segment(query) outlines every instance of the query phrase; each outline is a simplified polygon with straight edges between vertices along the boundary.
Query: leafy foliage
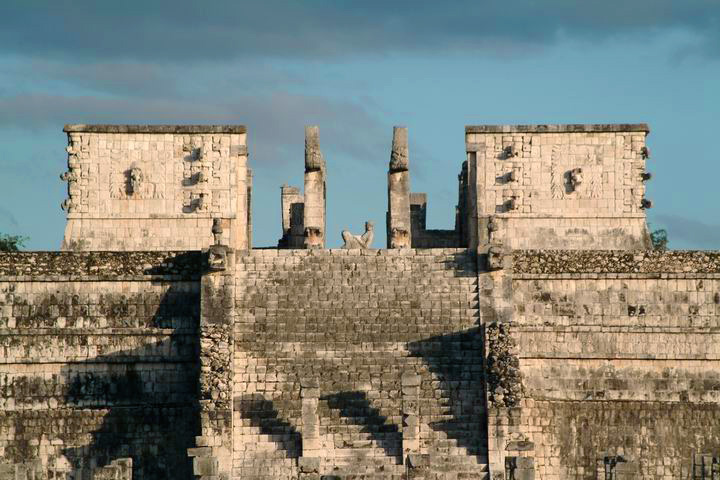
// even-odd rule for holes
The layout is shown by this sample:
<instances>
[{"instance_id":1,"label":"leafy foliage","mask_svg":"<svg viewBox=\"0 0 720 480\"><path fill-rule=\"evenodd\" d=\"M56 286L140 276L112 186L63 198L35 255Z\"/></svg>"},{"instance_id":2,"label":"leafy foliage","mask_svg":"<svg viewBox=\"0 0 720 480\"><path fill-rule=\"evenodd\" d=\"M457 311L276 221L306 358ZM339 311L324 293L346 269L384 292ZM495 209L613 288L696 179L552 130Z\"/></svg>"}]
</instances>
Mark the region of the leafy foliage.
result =
<instances>
[{"instance_id":1,"label":"leafy foliage","mask_svg":"<svg viewBox=\"0 0 720 480\"><path fill-rule=\"evenodd\" d=\"M27 237L20 236L16 236L5 234L0 233L0 252L15 252L20 250L28 239Z\"/></svg>"},{"instance_id":2,"label":"leafy foliage","mask_svg":"<svg viewBox=\"0 0 720 480\"><path fill-rule=\"evenodd\" d=\"M668 239L667 235L667 231L664 229L656 229L651 232L650 236L653 248L653 249L661 251L667 250Z\"/></svg>"}]
</instances>

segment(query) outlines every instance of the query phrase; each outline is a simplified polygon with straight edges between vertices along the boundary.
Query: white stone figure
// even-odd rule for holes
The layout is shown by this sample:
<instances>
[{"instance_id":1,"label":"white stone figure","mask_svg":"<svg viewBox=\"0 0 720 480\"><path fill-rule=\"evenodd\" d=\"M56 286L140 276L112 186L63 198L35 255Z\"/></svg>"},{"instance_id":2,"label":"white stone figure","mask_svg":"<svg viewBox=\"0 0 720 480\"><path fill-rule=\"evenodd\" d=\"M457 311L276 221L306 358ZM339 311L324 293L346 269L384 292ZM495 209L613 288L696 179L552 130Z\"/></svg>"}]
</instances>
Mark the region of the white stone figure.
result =
<instances>
[{"instance_id":1,"label":"white stone figure","mask_svg":"<svg viewBox=\"0 0 720 480\"><path fill-rule=\"evenodd\" d=\"M374 237L374 223L369 221L365 223L366 232L362 235L354 235L348 230L344 230L342 233L342 237L345 243L344 242L343 248L348 249L365 249L370 248Z\"/></svg>"}]
</instances>

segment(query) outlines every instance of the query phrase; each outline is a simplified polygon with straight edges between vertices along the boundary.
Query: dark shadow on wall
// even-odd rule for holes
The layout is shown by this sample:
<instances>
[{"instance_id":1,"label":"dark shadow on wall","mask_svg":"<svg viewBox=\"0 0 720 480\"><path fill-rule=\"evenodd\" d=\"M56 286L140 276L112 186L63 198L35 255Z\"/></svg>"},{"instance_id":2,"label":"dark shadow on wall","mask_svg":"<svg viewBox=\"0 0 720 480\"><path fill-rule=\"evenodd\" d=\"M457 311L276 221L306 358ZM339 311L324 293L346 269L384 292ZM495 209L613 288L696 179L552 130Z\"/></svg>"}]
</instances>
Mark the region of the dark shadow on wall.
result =
<instances>
[{"instance_id":1,"label":"dark shadow on wall","mask_svg":"<svg viewBox=\"0 0 720 480\"><path fill-rule=\"evenodd\" d=\"M249 420L250 425L259 428L260 434L273 436L273 440L277 444L279 449L285 450L287 458L298 458L302 453L302 445L300 433L287 421L279 417L279 413L272 401L268 400L260 394L250 394L234 398L234 411L238 411L243 419Z\"/></svg>"},{"instance_id":2,"label":"dark shadow on wall","mask_svg":"<svg viewBox=\"0 0 720 480\"><path fill-rule=\"evenodd\" d=\"M458 446L463 447L472 455L484 457L487 451L486 438L487 426L484 382L482 369L483 359L483 342L480 328L473 328L468 330L429 338L410 343L408 347L412 356L421 357L438 382L446 406L443 413L450 416L449 420L431 422L430 426L433 430L445 433L449 439L454 439ZM421 389L432 388L427 382L423 382ZM434 392L425 390L426 397Z\"/></svg>"},{"instance_id":3,"label":"dark shadow on wall","mask_svg":"<svg viewBox=\"0 0 720 480\"><path fill-rule=\"evenodd\" d=\"M133 461L133 478L146 480L193 479L192 462L186 450L194 446L194 437L200 433L197 399L199 345L197 334L200 310L200 294L187 292L171 281L168 290L158 301L143 307L154 311L137 312L141 307L120 301L100 305L109 323L137 322L134 327L174 329L168 338L148 343L139 348L101 355L84 362L65 365L62 372L67 386L64 408L69 410L70 421L76 423L77 435L75 443L83 443L80 438L90 430L90 444L84 447L67 447L62 452L72 466L71 480L89 478L93 470L109 465L114 460L131 457ZM122 332L108 338L122 341ZM102 365L102 371L92 368Z\"/></svg>"},{"instance_id":4,"label":"dark shadow on wall","mask_svg":"<svg viewBox=\"0 0 720 480\"><path fill-rule=\"evenodd\" d=\"M326 401L331 409L339 410L340 415L354 424L360 426L363 433L368 433L371 437L385 452L386 456L396 457L400 464L402 460L402 435L397 425L389 422L387 417L383 416L377 408L373 407L365 392L359 391L347 391L323 396L319 399Z\"/></svg>"},{"instance_id":5,"label":"dark shadow on wall","mask_svg":"<svg viewBox=\"0 0 720 480\"><path fill-rule=\"evenodd\" d=\"M446 270L452 271L454 277L464 277L473 278L477 277L477 254L470 250L463 250L463 251L450 255L450 257L442 262Z\"/></svg>"}]
</instances>

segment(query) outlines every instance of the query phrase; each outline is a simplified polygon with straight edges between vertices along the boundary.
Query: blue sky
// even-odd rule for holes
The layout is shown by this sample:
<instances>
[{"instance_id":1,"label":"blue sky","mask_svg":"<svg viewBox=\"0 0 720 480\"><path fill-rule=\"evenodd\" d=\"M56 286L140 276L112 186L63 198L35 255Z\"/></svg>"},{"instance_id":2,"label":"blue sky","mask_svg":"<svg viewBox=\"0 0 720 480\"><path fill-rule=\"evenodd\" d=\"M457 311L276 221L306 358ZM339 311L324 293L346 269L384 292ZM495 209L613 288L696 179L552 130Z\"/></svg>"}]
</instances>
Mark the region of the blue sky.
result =
<instances>
[{"instance_id":1,"label":"blue sky","mask_svg":"<svg viewBox=\"0 0 720 480\"><path fill-rule=\"evenodd\" d=\"M412 191L429 193L429 228L451 228L457 196L457 174L465 157L463 133L465 124L526 123L648 123L651 127L648 194L655 204L648 214L652 227L667 227L671 248L720 249L720 156L715 144L720 115L720 3L715 0L638 0L591 2L548 0L422 2L418 1L355 1L169 2L3 1L0 7L0 173L0 232L27 235L29 249L59 249L65 221L59 205L67 193L58 175L66 169L64 123L234 123L248 125L251 166L254 171L254 246L274 245L280 235L279 185L303 185L303 125L319 124L321 145L328 164L328 236L330 246L339 246L342 228L360 232L366 219L384 225L387 168L393 125L409 126Z\"/></svg>"}]
</instances>

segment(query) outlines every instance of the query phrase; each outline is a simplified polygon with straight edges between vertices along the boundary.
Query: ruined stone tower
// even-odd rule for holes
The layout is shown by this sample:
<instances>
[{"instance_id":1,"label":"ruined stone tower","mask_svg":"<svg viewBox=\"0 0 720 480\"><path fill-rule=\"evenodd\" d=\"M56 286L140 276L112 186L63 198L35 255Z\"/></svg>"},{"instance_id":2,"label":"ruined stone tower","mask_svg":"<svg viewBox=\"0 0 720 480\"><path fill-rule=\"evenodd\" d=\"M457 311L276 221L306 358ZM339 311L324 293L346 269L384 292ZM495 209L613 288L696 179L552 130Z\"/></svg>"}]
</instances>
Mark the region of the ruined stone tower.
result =
<instances>
[{"instance_id":1,"label":"ruined stone tower","mask_svg":"<svg viewBox=\"0 0 720 480\"><path fill-rule=\"evenodd\" d=\"M0 480L59 479L518 479L707 479L720 477L720 252L660 252L651 249L646 226L647 125L573 125L466 126L466 159L458 159L458 202L452 231L426 228L427 195L412 191L408 129L396 126L389 140L387 249L372 248L378 229L368 221L364 234L342 233L346 248L326 250L327 173L318 126L305 129L304 188L285 186L280 191L282 237L277 248L251 248L251 173L248 167L245 126L68 125L67 222L62 251L0 254Z\"/></svg>"}]
</instances>

